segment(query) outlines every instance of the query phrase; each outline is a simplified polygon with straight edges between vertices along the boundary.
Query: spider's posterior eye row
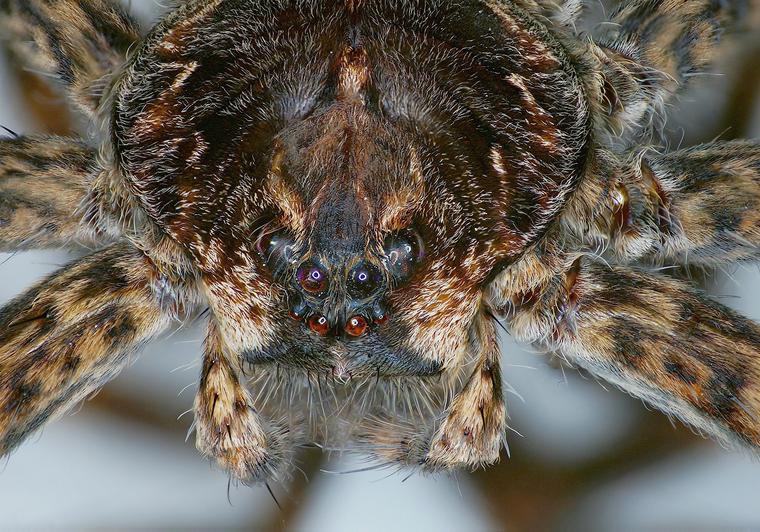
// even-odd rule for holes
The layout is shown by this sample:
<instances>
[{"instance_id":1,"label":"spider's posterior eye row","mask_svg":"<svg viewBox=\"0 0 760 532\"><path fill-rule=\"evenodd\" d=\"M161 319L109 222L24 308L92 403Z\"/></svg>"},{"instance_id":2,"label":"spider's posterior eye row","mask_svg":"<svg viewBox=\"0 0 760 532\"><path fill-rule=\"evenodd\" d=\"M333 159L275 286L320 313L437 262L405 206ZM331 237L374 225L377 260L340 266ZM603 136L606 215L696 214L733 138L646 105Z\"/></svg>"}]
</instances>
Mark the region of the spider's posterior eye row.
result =
<instances>
[{"instance_id":1,"label":"spider's posterior eye row","mask_svg":"<svg viewBox=\"0 0 760 532\"><path fill-rule=\"evenodd\" d=\"M350 294L357 299L366 299L373 295L382 284L383 278L382 274L376 266L367 261L362 261L353 268L349 274L348 279L347 287Z\"/></svg>"},{"instance_id":2,"label":"spider's posterior eye row","mask_svg":"<svg viewBox=\"0 0 760 532\"><path fill-rule=\"evenodd\" d=\"M424 257L424 247L420 236L415 230L407 229L386 237L384 248L387 259L387 266L390 273L397 281L402 282L409 280L414 272L415 269Z\"/></svg>"},{"instance_id":3,"label":"spider's posterior eye row","mask_svg":"<svg viewBox=\"0 0 760 532\"><path fill-rule=\"evenodd\" d=\"M315 261L310 261L301 265L296 272L296 277L299 285L307 292L314 295L321 295L327 290L329 282L328 278L328 274L325 268Z\"/></svg>"},{"instance_id":4,"label":"spider's posterior eye row","mask_svg":"<svg viewBox=\"0 0 760 532\"><path fill-rule=\"evenodd\" d=\"M291 235L286 230L271 230L266 227L260 232L256 242L256 249L264 261L268 269L274 273L282 272L293 258L295 243Z\"/></svg>"}]
</instances>

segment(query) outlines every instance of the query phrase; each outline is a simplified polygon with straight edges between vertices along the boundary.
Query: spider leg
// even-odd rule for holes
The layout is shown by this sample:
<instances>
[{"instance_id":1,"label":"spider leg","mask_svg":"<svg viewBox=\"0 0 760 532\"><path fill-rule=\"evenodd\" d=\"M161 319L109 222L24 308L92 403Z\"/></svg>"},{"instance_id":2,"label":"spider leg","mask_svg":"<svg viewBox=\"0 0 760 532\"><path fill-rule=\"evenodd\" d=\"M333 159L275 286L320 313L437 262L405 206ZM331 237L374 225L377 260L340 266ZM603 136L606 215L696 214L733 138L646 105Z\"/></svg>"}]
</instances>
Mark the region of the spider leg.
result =
<instances>
[{"instance_id":1,"label":"spider leg","mask_svg":"<svg viewBox=\"0 0 760 532\"><path fill-rule=\"evenodd\" d=\"M203 455L212 458L236 480L247 483L266 480L275 476L286 462L286 453L293 450L285 448L282 431L264 420L255 409L253 398L245 385L240 382L238 365L228 355L215 322L211 318L206 341L200 385L195 401L195 416L196 446Z\"/></svg>"},{"instance_id":2,"label":"spider leg","mask_svg":"<svg viewBox=\"0 0 760 532\"><path fill-rule=\"evenodd\" d=\"M662 114L662 107L691 78L705 71L715 58L719 43L725 30L738 28L750 10L760 10L757 0L716 1L712 0L635 0L621 3L605 27L609 31L598 40L598 44L590 43L590 50L600 62L601 82L599 89L603 99L608 105L607 114L616 128L646 126L656 114Z\"/></svg>"},{"instance_id":3,"label":"spider leg","mask_svg":"<svg viewBox=\"0 0 760 532\"><path fill-rule=\"evenodd\" d=\"M664 154L645 152L614 166L612 171L601 177L607 185L602 197L603 205L595 216L590 232L622 261L641 259L654 262L673 262L709 265L723 265L728 262L755 259L760 255L760 144L756 141L734 141L708 144ZM580 220L575 229L586 232L589 225Z\"/></svg>"},{"instance_id":4,"label":"spider leg","mask_svg":"<svg viewBox=\"0 0 760 532\"><path fill-rule=\"evenodd\" d=\"M152 288L155 272L152 264L144 254L127 245L113 245L70 264L15 299L0 309L0 455L6 454L46 422L59 416L110 380L129 362L130 356L144 343L169 326L173 312L162 307Z\"/></svg>"},{"instance_id":5,"label":"spider leg","mask_svg":"<svg viewBox=\"0 0 760 532\"><path fill-rule=\"evenodd\" d=\"M116 1L100 0L0 0L0 34L15 53L30 67L42 73L54 76L64 84L70 97L89 115L93 115L108 84L108 76L122 64L130 47L139 41L140 37L136 25Z\"/></svg>"},{"instance_id":6,"label":"spider leg","mask_svg":"<svg viewBox=\"0 0 760 532\"><path fill-rule=\"evenodd\" d=\"M541 290L526 294L508 294L502 302L512 333L520 340L536 343L556 352L568 360L726 444L742 444L760 448L760 326L707 298L685 282L627 267L609 267L581 257Z\"/></svg>"},{"instance_id":7,"label":"spider leg","mask_svg":"<svg viewBox=\"0 0 760 532\"><path fill-rule=\"evenodd\" d=\"M77 140L57 137L21 137L0 140L0 251L12 251L27 248L60 247L76 243L88 245L98 245L107 239L83 222L80 208L88 192L89 184L100 171L96 159L95 151Z\"/></svg>"}]
</instances>

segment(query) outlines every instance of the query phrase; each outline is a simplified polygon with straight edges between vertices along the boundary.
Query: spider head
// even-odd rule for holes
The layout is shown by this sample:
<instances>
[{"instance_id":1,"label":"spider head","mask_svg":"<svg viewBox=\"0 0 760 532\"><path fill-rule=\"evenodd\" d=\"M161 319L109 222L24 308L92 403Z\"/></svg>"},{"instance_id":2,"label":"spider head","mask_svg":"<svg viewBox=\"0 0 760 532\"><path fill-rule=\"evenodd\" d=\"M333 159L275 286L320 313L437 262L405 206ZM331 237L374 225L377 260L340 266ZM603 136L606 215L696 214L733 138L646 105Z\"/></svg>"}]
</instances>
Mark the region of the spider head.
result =
<instances>
[{"instance_id":1,"label":"spider head","mask_svg":"<svg viewBox=\"0 0 760 532\"><path fill-rule=\"evenodd\" d=\"M316 10L310 3L221 2L212 7L198 1L187 8L195 15L166 20L134 56L114 90L113 143L119 166L140 212L190 257L228 348L251 363L348 376L424 376L459 368L472 344L468 336L488 281L499 267L515 260L545 233L576 186L585 166L589 123L582 86L557 42L506 4L469 12L454 2L433 2L412 17L404 2L328 3Z\"/></svg>"},{"instance_id":2,"label":"spider head","mask_svg":"<svg viewBox=\"0 0 760 532\"><path fill-rule=\"evenodd\" d=\"M249 360L260 362L272 359L298 367L315 367L345 377L360 375L434 374L441 371L450 357L443 353L460 351L466 336L465 320L477 301L478 273L456 264L465 259L448 245L460 231L464 218L431 194L426 185L426 175L433 171L415 135L368 114L360 107L336 105L284 131L275 141L267 178L264 214L252 225L251 240L260 272L275 288L272 292L280 319L273 323L275 342L245 351ZM425 338L422 329L430 331L439 341ZM467 253L465 243L457 251Z\"/></svg>"}]
</instances>

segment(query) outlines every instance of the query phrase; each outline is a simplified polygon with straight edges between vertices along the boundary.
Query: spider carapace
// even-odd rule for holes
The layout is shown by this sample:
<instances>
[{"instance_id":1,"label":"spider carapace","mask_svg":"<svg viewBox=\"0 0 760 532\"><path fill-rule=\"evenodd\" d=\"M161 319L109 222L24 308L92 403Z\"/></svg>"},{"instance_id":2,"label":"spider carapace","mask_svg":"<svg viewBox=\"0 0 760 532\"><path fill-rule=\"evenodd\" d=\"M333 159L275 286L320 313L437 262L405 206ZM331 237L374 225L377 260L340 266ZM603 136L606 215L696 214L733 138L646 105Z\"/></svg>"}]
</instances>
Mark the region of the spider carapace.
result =
<instances>
[{"instance_id":1,"label":"spider carapace","mask_svg":"<svg viewBox=\"0 0 760 532\"><path fill-rule=\"evenodd\" d=\"M383 463L434 470L481 466L497 461L506 426L497 327L612 382L723 442L760 446L760 328L709 299L687 283L653 271L661 263L713 266L756 258L760 236L760 146L754 142L721 142L667 153L651 148L665 104L695 72L706 69L724 28L733 27L753 2L637 1L623 3L599 38L576 35L573 24L582 2L402 0L187 0L142 38L129 16L107 0L0 0L0 27L18 58L57 76L72 101L94 121L100 133L88 141L35 136L0 141L0 250L85 244L96 249L15 299L0 311L0 452L7 453L44 422L64 412L119 372L133 351L177 322L203 319L208 329L195 408L196 445L239 480L250 482L288 473L297 447L310 443L361 451Z\"/></svg>"}]
</instances>

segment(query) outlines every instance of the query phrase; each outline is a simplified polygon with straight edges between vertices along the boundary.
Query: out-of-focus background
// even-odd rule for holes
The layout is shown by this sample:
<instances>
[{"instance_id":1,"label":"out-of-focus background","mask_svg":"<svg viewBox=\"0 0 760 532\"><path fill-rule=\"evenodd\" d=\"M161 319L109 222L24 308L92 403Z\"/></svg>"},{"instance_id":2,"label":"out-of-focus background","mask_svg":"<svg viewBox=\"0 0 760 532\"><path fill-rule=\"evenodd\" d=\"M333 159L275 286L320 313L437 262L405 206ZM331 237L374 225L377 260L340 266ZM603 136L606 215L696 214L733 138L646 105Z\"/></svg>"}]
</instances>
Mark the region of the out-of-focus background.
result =
<instances>
[{"instance_id":1,"label":"out-of-focus background","mask_svg":"<svg viewBox=\"0 0 760 532\"><path fill-rule=\"evenodd\" d=\"M557 369L548 358L503 338L505 378L519 394L508 397L512 425L519 433L510 434L511 458L482 473L432 477L388 476L381 472L341 474L358 466L348 457L328 457L312 450L304 453L300 464L304 472L289 484L271 486L283 509L278 509L266 489L229 486L226 475L214 469L195 452L192 439L185 440L197 375L202 332L188 327L149 347L136 363L74 414L49 426L0 465L0 529L39 528L176 528L340 531L363 530L468 531L514 529L599 529L760 527L760 464L745 454L726 451L608 386L570 370ZM760 30L727 46L716 68L722 75L704 75L672 111L669 129L672 146L710 140L760 136ZM60 97L0 54L0 124L22 134L45 132L68 134L77 121L65 111ZM73 258L64 252L31 252L0 256L0 303ZM760 271L753 265L708 275L704 283L719 301L760 320ZM147 28L164 9L154 0L132 0L131 7Z\"/></svg>"}]
</instances>

